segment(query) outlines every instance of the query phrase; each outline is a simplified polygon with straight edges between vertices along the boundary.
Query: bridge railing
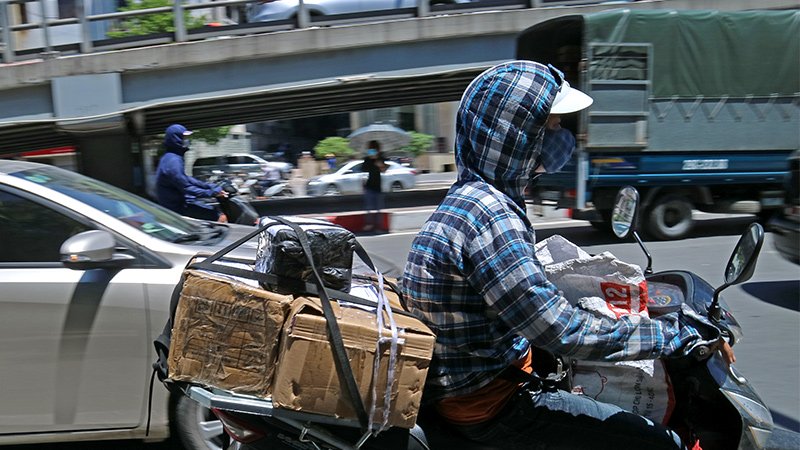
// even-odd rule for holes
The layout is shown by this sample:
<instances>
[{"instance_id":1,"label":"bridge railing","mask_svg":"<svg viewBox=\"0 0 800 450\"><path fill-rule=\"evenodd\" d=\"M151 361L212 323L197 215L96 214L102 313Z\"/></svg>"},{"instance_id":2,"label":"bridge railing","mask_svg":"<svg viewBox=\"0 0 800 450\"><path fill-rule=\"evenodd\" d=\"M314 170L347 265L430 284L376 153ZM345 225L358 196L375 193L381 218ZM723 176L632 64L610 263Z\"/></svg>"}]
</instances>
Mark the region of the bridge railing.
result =
<instances>
[{"instance_id":1,"label":"bridge railing","mask_svg":"<svg viewBox=\"0 0 800 450\"><path fill-rule=\"evenodd\" d=\"M258 5L260 0L175 1L172 6L91 14L92 0L76 0L74 11L70 11L71 17L50 18L57 15L51 8L56 3L43 0L0 0L0 43L3 64L27 59L50 58L62 55L96 52L241 35L263 33L300 28L369 22L503 9L515 9L599 3L587 0L474 0L463 3L452 3L441 0L419 0L416 7L391 9L332 15L317 15L301 0L296 14L289 19L260 22L249 22L245 11ZM124 37L108 37L107 31L117 28L127 19L165 13L172 13L172 30ZM186 14L200 10L211 10L211 14L202 14L209 19L204 26L189 29L185 20Z\"/></svg>"}]
</instances>

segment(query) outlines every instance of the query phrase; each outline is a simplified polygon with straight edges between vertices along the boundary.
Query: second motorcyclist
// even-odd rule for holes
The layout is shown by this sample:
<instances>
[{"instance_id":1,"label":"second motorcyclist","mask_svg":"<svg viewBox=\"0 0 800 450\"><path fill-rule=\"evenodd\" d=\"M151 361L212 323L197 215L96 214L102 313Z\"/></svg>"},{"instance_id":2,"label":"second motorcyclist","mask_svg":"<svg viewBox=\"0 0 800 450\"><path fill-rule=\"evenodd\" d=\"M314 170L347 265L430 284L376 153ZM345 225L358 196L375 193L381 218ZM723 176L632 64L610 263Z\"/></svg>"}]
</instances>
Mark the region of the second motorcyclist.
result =
<instances>
[{"instance_id":1,"label":"second motorcyclist","mask_svg":"<svg viewBox=\"0 0 800 450\"><path fill-rule=\"evenodd\" d=\"M523 191L532 171L555 173L569 160L571 149L542 150L545 126L550 113L570 113L588 107L592 99L569 86L558 69L529 61L515 61L494 66L477 77L465 90L457 110L455 151L459 178L414 239L402 279L409 310L431 327L437 336L433 358L426 382L424 400L465 437L505 450L546 448L677 449L686 447L676 433L645 418L582 395L576 395L532 378L523 383L519 371L530 373L538 362L533 356L532 347L585 360L614 361L658 358L704 341L699 331L686 317L673 312L653 320L632 315L613 322L573 307L547 279L534 251L535 233L526 213Z\"/></svg>"},{"instance_id":2,"label":"second motorcyclist","mask_svg":"<svg viewBox=\"0 0 800 450\"><path fill-rule=\"evenodd\" d=\"M164 145L165 153L160 159L156 174L156 189L158 202L163 206L182 215L199 219L211 221L227 222L227 217L214 206L203 200L214 197L226 197L227 193L220 186L216 186L197 179L186 174L184 166L184 155L189 150L188 137L193 133L180 124L172 124L165 130Z\"/></svg>"}]
</instances>

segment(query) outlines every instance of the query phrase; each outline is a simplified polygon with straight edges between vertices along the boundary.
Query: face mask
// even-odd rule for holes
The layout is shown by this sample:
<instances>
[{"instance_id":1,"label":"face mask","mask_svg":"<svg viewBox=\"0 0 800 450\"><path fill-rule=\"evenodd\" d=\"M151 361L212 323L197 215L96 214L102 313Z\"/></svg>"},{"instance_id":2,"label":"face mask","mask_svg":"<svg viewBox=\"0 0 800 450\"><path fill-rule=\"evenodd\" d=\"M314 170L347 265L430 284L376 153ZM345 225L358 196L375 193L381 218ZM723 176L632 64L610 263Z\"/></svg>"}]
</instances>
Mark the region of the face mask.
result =
<instances>
[{"instance_id":1,"label":"face mask","mask_svg":"<svg viewBox=\"0 0 800 450\"><path fill-rule=\"evenodd\" d=\"M557 130L545 130L541 153L538 162L542 164L545 169L546 173L554 173L559 171L570 159L576 144L575 139L571 132L567 129L562 128Z\"/></svg>"},{"instance_id":2,"label":"face mask","mask_svg":"<svg viewBox=\"0 0 800 450\"><path fill-rule=\"evenodd\" d=\"M187 148L190 146L190 142L191 142L189 138L184 138L182 142L183 146Z\"/></svg>"}]
</instances>

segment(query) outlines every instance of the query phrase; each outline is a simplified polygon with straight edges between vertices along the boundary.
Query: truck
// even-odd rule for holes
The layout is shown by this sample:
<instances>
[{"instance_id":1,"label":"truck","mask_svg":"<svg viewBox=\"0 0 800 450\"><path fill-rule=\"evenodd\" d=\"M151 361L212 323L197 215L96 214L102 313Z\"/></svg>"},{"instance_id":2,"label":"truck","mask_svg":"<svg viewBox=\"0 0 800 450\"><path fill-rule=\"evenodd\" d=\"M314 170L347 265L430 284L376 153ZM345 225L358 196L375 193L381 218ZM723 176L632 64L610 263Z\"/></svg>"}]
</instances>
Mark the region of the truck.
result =
<instances>
[{"instance_id":1,"label":"truck","mask_svg":"<svg viewBox=\"0 0 800 450\"><path fill-rule=\"evenodd\" d=\"M634 185L642 195L641 227L654 238L666 240L684 238L693 230L693 211L756 214L765 219L782 208L788 156L800 147L800 10L703 11L614 9L602 12L562 16L539 23L517 35L517 58L552 64L565 73L565 79L594 98L594 104L583 112L562 116L562 125L575 133L577 144L572 160L561 173L542 176L529 191L533 203L571 209L572 218L590 220L596 228L608 228L614 196L621 186Z\"/></svg>"}]
</instances>

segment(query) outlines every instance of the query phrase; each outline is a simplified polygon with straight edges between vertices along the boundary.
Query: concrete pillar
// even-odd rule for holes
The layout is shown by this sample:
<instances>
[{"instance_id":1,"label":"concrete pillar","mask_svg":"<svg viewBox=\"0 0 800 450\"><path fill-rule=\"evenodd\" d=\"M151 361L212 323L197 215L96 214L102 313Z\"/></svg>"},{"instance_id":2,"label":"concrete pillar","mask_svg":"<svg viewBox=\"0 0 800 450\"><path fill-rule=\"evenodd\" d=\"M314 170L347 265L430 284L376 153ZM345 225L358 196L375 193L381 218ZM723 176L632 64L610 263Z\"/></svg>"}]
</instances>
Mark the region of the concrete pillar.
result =
<instances>
[{"instance_id":1,"label":"concrete pillar","mask_svg":"<svg viewBox=\"0 0 800 450\"><path fill-rule=\"evenodd\" d=\"M79 171L83 174L119 187L132 192L140 193L143 188L141 165L141 160L134 157L133 147L134 141L127 133L119 132L112 134L104 134L94 133L76 136L78 144Z\"/></svg>"},{"instance_id":2,"label":"concrete pillar","mask_svg":"<svg viewBox=\"0 0 800 450\"><path fill-rule=\"evenodd\" d=\"M445 138L447 151L452 153L455 140L456 114L459 102L446 102L438 104L438 108L439 128L438 135Z\"/></svg>"}]
</instances>

